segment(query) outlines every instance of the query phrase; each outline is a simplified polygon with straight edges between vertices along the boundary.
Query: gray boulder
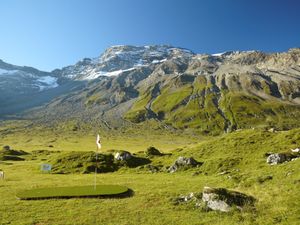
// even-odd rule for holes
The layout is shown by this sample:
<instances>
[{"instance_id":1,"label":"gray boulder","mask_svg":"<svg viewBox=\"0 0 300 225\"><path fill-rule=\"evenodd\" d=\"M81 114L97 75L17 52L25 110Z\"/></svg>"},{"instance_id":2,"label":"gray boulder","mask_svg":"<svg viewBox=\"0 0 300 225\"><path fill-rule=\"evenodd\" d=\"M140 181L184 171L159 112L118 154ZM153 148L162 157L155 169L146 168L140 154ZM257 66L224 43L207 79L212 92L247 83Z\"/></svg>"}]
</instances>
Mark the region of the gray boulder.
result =
<instances>
[{"instance_id":1,"label":"gray boulder","mask_svg":"<svg viewBox=\"0 0 300 225\"><path fill-rule=\"evenodd\" d=\"M292 149L290 150L294 153L300 153L300 148L294 148L296 149Z\"/></svg>"},{"instance_id":2,"label":"gray boulder","mask_svg":"<svg viewBox=\"0 0 300 225\"><path fill-rule=\"evenodd\" d=\"M238 192L234 191L230 191L226 189L222 188L216 188L204 187L202 195L202 201L206 203L206 205L209 209L214 210L225 212L228 212L235 208L242 210L244 206L248 205L250 206L254 206L255 199L251 196Z\"/></svg>"},{"instance_id":3,"label":"gray boulder","mask_svg":"<svg viewBox=\"0 0 300 225\"><path fill-rule=\"evenodd\" d=\"M182 168L186 168L195 167L201 164L201 163L197 161L192 157L184 157L180 156L168 170L171 173L176 172L178 170Z\"/></svg>"},{"instance_id":4,"label":"gray boulder","mask_svg":"<svg viewBox=\"0 0 300 225\"><path fill-rule=\"evenodd\" d=\"M129 160L133 157L131 153L127 151L119 151L121 152L117 152L114 156L115 159L119 161L125 161Z\"/></svg>"},{"instance_id":5,"label":"gray boulder","mask_svg":"<svg viewBox=\"0 0 300 225\"><path fill-rule=\"evenodd\" d=\"M268 164L274 165L282 163L289 161L290 161L295 158L297 158L297 156L293 154L287 153L275 153L270 155L269 155L266 160Z\"/></svg>"}]
</instances>

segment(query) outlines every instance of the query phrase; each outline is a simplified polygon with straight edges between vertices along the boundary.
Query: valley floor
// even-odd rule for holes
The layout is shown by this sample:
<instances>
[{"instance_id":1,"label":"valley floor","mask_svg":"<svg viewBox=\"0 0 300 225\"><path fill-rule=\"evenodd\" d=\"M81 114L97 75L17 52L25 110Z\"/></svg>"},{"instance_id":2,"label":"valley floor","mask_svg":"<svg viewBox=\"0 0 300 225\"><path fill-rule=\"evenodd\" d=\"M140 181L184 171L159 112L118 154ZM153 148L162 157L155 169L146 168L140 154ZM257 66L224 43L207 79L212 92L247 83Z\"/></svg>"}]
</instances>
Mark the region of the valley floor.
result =
<instances>
[{"instance_id":1,"label":"valley floor","mask_svg":"<svg viewBox=\"0 0 300 225\"><path fill-rule=\"evenodd\" d=\"M24 224L55 225L80 224L84 225L95 224L131 225L138 224L178 224L182 225L201 224L265 224L300 224L300 198L299 194L300 186L300 159L278 165L271 166L266 163L264 152L280 152L300 145L300 129L293 130L274 133L258 130L245 130L201 140L197 145L192 141L191 145L172 151L172 156L152 158L153 164L171 165L180 155L191 156L204 163L201 167L173 173L161 172L153 173L135 168L125 168L113 173L97 174L98 184L113 184L124 185L132 189L134 193L133 197L118 199L95 199L91 198L73 199L57 199L26 201L15 199L18 191L39 187L46 187L84 185L93 185L94 174L44 174L39 171L41 163L47 162L48 157L18 162L1 162L0 168L5 171L6 176L5 180L0 180L0 224L11 224L20 225ZM182 194L187 194L191 192L201 192L204 186L221 187L239 191L253 196L257 199L256 210L236 211L226 213L211 211L205 212L187 204L173 205L172 199ZM272 179L265 181L261 178L271 175ZM10 135L6 133L5 140L12 140ZM130 150L125 143L123 149ZM20 143L16 141L16 146L21 147ZM13 140L9 145L14 146ZM168 150L161 148L162 152ZM4 144L2 139L0 144Z\"/></svg>"}]
</instances>

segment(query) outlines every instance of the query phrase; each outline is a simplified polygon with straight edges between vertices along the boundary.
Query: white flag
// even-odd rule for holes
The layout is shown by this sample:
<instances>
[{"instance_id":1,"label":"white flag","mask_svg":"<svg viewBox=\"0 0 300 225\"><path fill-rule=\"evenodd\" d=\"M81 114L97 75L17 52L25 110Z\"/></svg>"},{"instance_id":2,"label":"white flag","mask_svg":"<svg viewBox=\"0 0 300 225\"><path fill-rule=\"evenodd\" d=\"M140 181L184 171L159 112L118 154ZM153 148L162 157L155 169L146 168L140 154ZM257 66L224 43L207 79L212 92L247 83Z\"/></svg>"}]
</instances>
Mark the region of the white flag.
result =
<instances>
[{"instance_id":1,"label":"white flag","mask_svg":"<svg viewBox=\"0 0 300 225\"><path fill-rule=\"evenodd\" d=\"M96 143L98 150L102 149L101 148L101 144L100 135L98 134L97 136Z\"/></svg>"}]
</instances>

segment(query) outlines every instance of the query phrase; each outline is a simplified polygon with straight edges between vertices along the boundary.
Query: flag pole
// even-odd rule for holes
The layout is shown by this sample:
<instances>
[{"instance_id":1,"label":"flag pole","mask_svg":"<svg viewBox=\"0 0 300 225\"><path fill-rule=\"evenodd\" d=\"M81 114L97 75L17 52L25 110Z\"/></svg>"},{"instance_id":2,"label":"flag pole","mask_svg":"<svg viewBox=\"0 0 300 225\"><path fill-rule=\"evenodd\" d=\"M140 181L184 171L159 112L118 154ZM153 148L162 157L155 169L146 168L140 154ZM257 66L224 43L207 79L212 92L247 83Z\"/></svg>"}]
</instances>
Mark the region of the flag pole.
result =
<instances>
[{"instance_id":1,"label":"flag pole","mask_svg":"<svg viewBox=\"0 0 300 225\"><path fill-rule=\"evenodd\" d=\"M101 148L101 141L100 136L101 135L97 134L96 143L97 148L96 149L96 164L95 168L94 183L94 190L96 190L97 182L97 174L98 158L98 152Z\"/></svg>"}]
</instances>

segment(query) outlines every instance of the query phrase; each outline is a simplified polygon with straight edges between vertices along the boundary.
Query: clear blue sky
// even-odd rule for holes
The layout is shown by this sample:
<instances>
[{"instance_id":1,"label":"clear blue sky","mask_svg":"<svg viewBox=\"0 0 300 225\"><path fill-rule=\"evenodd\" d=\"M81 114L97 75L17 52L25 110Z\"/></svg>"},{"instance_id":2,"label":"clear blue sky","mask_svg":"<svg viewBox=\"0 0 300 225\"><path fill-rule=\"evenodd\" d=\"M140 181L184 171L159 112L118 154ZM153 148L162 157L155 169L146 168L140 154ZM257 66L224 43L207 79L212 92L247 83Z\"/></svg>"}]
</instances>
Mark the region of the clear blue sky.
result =
<instances>
[{"instance_id":1,"label":"clear blue sky","mask_svg":"<svg viewBox=\"0 0 300 225\"><path fill-rule=\"evenodd\" d=\"M269 52L284 51L291 47L300 47L300 1L294 0L182 0L0 0L0 59L13 64L32 66L46 71L72 64L85 57L96 57L111 45L126 44L136 45L155 44L169 44L190 49L198 53L213 53L231 50L260 50Z\"/></svg>"}]
</instances>

